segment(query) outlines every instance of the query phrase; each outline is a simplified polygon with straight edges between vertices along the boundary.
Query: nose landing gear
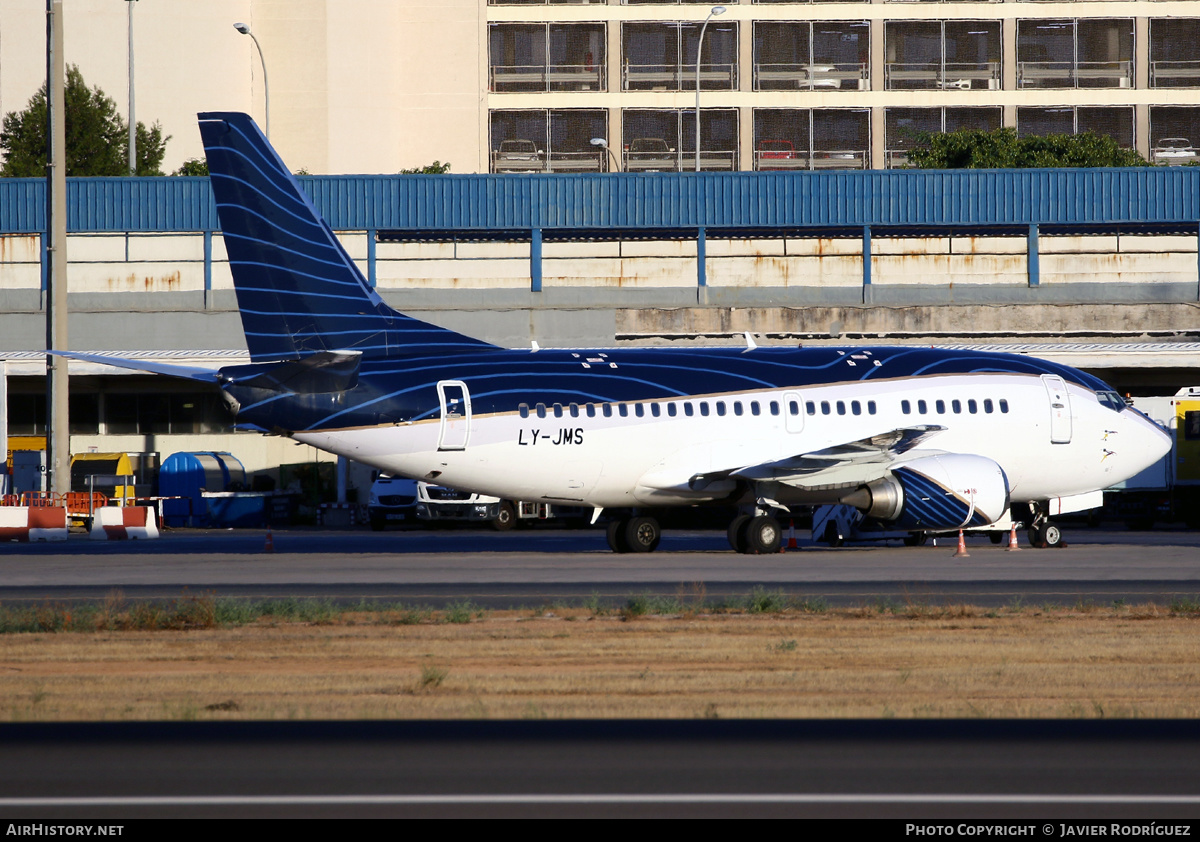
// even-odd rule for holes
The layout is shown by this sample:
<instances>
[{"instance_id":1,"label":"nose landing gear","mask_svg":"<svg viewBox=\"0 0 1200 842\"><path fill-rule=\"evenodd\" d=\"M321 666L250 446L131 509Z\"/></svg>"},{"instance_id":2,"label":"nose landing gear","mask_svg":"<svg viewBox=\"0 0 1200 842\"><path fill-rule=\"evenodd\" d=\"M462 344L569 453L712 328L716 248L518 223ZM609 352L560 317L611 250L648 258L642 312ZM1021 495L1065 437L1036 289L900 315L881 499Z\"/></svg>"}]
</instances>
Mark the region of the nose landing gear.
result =
<instances>
[{"instance_id":1,"label":"nose landing gear","mask_svg":"<svg viewBox=\"0 0 1200 842\"><path fill-rule=\"evenodd\" d=\"M1027 535L1030 546L1037 548L1061 548L1066 546L1061 530L1057 525L1050 522L1043 505L1031 503L1030 507L1032 515L1032 519Z\"/></svg>"}]
</instances>

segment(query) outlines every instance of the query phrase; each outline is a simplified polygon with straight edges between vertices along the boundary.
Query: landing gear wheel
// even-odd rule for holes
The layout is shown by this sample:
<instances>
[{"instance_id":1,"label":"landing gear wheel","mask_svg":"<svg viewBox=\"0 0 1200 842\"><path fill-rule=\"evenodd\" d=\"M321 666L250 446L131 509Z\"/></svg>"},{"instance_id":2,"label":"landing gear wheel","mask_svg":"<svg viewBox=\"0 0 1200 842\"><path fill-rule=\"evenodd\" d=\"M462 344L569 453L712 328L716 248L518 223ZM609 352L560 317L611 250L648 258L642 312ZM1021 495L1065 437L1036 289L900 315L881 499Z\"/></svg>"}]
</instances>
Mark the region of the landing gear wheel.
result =
<instances>
[{"instance_id":1,"label":"landing gear wheel","mask_svg":"<svg viewBox=\"0 0 1200 842\"><path fill-rule=\"evenodd\" d=\"M661 530L656 518L645 516L637 516L628 520L624 532L624 539L629 552L653 552L659 545L661 538Z\"/></svg>"},{"instance_id":2,"label":"landing gear wheel","mask_svg":"<svg viewBox=\"0 0 1200 842\"><path fill-rule=\"evenodd\" d=\"M611 550L616 553L626 553L630 551L629 545L625 542L625 534L626 528L629 522L628 518L619 518L608 523L606 532L607 542Z\"/></svg>"},{"instance_id":3,"label":"landing gear wheel","mask_svg":"<svg viewBox=\"0 0 1200 842\"><path fill-rule=\"evenodd\" d=\"M498 511L496 516L491 522L492 528L497 531L507 531L513 528L516 523L515 513L512 504L506 501L502 501L499 505Z\"/></svg>"},{"instance_id":4,"label":"landing gear wheel","mask_svg":"<svg viewBox=\"0 0 1200 842\"><path fill-rule=\"evenodd\" d=\"M832 521L828 523L823 537L825 542L832 548L841 547L844 543L844 537L840 534L836 524Z\"/></svg>"},{"instance_id":5,"label":"landing gear wheel","mask_svg":"<svg viewBox=\"0 0 1200 842\"><path fill-rule=\"evenodd\" d=\"M910 547L923 546L927 541L928 537L926 533L922 532L912 532L903 538L903 544Z\"/></svg>"},{"instance_id":6,"label":"landing gear wheel","mask_svg":"<svg viewBox=\"0 0 1200 842\"><path fill-rule=\"evenodd\" d=\"M745 528L752 518L748 515L738 515L731 522L727 531L727 536L731 547L735 552L742 553L747 553L745 532Z\"/></svg>"},{"instance_id":7,"label":"landing gear wheel","mask_svg":"<svg viewBox=\"0 0 1200 842\"><path fill-rule=\"evenodd\" d=\"M1049 522L1044 522L1040 525L1030 529L1028 535L1031 546L1038 548L1059 548L1064 546L1062 533L1057 525Z\"/></svg>"},{"instance_id":8,"label":"landing gear wheel","mask_svg":"<svg viewBox=\"0 0 1200 842\"><path fill-rule=\"evenodd\" d=\"M778 553L781 545L782 533L779 523L775 518L768 516L756 516L745 526L745 536L746 552L750 554L771 554Z\"/></svg>"}]
</instances>

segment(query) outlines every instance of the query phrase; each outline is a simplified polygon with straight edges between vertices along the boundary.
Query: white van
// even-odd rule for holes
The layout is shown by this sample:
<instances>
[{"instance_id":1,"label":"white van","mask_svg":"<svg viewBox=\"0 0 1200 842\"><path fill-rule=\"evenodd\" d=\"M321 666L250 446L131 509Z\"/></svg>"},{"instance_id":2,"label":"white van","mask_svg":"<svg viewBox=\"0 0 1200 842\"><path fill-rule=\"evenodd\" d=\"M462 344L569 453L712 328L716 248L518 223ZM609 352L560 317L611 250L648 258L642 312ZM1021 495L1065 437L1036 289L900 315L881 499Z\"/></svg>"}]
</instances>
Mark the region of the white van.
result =
<instances>
[{"instance_id":1,"label":"white van","mask_svg":"<svg viewBox=\"0 0 1200 842\"><path fill-rule=\"evenodd\" d=\"M499 499L409 479L380 474L371 487L368 503L369 522L373 530L381 530L390 524L401 524L422 521L491 521L495 524L501 514L502 506ZM496 528L506 528L511 525L511 508L507 508L508 524Z\"/></svg>"}]
</instances>

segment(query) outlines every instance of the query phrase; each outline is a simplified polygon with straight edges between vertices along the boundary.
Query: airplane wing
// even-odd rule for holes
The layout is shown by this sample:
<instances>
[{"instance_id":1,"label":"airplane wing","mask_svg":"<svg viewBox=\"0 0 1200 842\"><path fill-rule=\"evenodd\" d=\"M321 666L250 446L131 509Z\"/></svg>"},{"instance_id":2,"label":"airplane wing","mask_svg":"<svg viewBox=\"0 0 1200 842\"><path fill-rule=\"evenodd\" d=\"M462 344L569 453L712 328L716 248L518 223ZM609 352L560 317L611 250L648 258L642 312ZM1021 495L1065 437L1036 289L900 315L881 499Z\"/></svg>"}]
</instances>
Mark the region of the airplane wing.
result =
<instances>
[{"instance_id":1,"label":"airplane wing","mask_svg":"<svg viewBox=\"0 0 1200 842\"><path fill-rule=\"evenodd\" d=\"M103 355L50 350L43 353L55 356L151 373L217 384L218 372L214 369L157 363L151 361Z\"/></svg>"},{"instance_id":2,"label":"airplane wing","mask_svg":"<svg viewBox=\"0 0 1200 842\"><path fill-rule=\"evenodd\" d=\"M778 482L800 488L816 488L866 482L883 475L898 458L915 449L947 428L937 425L916 425L892 430L861 439L764 463L736 466L694 474L686 479L686 486L693 491L702 491L715 483L732 479Z\"/></svg>"}]
</instances>

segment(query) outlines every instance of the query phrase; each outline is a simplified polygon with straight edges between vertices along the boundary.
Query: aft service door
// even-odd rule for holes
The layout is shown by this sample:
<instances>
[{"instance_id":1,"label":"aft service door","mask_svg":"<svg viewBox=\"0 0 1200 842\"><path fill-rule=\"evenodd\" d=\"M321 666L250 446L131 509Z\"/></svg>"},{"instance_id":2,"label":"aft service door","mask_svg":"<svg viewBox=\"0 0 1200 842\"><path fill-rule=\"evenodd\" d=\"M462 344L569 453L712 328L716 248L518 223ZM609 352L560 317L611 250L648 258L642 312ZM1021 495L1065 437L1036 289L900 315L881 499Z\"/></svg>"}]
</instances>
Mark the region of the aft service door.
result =
<instances>
[{"instance_id":1,"label":"aft service door","mask_svg":"<svg viewBox=\"0 0 1200 842\"><path fill-rule=\"evenodd\" d=\"M470 436L471 409L469 392L465 383L458 381L442 381L437 384L441 412L438 450L462 450L466 448Z\"/></svg>"},{"instance_id":2,"label":"aft service door","mask_svg":"<svg viewBox=\"0 0 1200 842\"><path fill-rule=\"evenodd\" d=\"M1046 388L1051 416L1050 431L1050 437L1051 443L1070 443L1072 436L1072 426L1071 409L1069 396L1065 383L1062 378L1056 375L1042 375L1041 378Z\"/></svg>"}]
</instances>

